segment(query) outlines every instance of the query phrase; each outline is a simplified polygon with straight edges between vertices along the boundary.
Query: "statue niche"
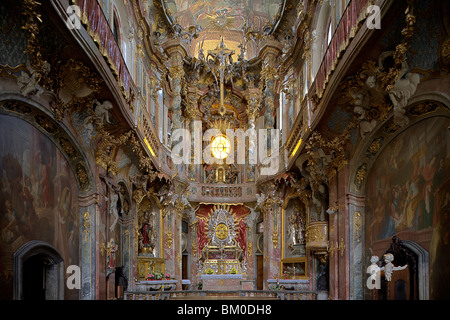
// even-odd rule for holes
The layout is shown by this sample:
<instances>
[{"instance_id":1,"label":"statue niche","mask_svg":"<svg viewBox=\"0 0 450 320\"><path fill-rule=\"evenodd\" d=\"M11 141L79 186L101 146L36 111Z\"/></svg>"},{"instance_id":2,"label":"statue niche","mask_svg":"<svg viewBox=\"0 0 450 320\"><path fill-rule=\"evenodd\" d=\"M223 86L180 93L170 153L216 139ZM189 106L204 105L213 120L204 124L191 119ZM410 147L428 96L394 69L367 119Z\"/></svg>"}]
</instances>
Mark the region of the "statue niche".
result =
<instances>
[{"instance_id":1,"label":"statue niche","mask_svg":"<svg viewBox=\"0 0 450 320\"><path fill-rule=\"evenodd\" d=\"M145 280L148 274L157 272L160 273L165 273L165 265L164 254L162 246L163 223L161 207L156 197L146 195L138 205L137 214L137 219L135 228L136 236L136 248L138 252L137 263L138 280Z\"/></svg>"},{"instance_id":2,"label":"statue niche","mask_svg":"<svg viewBox=\"0 0 450 320\"><path fill-rule=\"evenodd\" d=\"M153 257L158 257L159 253L158 246L159 241L160 217L160 208L152 201L148 197L144 198L139 206L138 217L138 252L140 256Z\"/></svg>"},{"instance_id":3,"label":"statue niche","mask_svg":"<svg viewBox=\"0 0 450 320\"><path fill-rule=\"evenodd\" d=\"M305 255L305 244L306 210L305 204L297 197L290 200L284 210L284 226L285 248L284 257L287 258Z\"/></svg>"}]
</instances>

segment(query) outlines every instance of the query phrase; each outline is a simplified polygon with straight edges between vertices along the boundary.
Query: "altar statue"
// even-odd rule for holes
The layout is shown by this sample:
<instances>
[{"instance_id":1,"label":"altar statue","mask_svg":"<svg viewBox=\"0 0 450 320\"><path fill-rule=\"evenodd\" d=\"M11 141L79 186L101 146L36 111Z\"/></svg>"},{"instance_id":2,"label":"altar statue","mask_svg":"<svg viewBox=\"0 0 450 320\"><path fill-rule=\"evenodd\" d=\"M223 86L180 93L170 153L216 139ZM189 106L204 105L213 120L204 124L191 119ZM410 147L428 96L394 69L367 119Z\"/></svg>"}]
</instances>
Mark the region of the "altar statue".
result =
<instances>
[{"instance_id":1,"label":"altar statue","mask_svg":"<svg viewBox=\"0 0 450 320\"><path fill-rule=\"evenodd\" d=\"M153 255L152 250L153 252L154 245L152 241L152 234L154 226L153 225L152 221L151 216L148 212L149 211L144 211L140 225L139 233L139 248L141 253Z\"/></svg>"}]
</instances>

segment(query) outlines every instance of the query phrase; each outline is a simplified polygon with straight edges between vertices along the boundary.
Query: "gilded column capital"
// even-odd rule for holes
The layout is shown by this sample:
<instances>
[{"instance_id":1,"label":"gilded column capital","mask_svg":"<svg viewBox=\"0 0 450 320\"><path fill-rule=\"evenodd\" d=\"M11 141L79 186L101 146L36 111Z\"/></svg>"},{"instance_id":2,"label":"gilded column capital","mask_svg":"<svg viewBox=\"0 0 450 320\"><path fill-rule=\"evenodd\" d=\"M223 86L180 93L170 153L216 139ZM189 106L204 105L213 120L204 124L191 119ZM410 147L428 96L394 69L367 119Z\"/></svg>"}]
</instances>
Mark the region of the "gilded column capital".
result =
<instances>
[{"instance_id":1,"label":"gilded column capital","mask_svg":"<svg viewBox=\"0 0 450 320\"><path fill-rule=\"evenodd\" d=\"M195 87L189 87L187 88L186 97L187 98L186 105L186 114L188 119L193 120L198 120L201 115L200 111L198 109L198 102L200 94L199 93L198 89Z\"/></svg>"},{"instance_id":2,"label":"gilded column capital","mask_svg":"<svg viewBox=\"0 0 450 320\"><path fill-rule=\"evenodd\" d=\"M245 97L247 101L247 107L246 112L249 122L253 124L253 126L257 116L260 109L261 97L261 93L259 89L260 88L249 88L245 94Z\"/></svg>"}]
</instances>

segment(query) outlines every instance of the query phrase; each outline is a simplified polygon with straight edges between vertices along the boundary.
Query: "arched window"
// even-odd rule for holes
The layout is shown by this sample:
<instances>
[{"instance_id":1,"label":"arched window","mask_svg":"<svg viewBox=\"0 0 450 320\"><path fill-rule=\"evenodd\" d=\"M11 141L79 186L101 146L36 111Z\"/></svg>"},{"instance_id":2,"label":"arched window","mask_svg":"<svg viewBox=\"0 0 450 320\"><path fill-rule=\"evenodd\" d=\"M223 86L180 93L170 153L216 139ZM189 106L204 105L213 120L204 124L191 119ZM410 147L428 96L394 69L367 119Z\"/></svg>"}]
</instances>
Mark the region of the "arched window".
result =
<instances>
[{"instance_id":1,"label":"arched window","mask_svg":"<svg viewBox=\"0 0 450 320\"><path fill-rule=\"evenodd\" d=\"M120 26L118 16L116 11L114 11L114 15L113 19L112 28L113 34L117 44L120 44Z\"/></svg>"},{"instance_id":2,"label":"arched window","mask_svg":"<svg viewBox=\"0 0 450 320\"><path fill-rule=\"evenodd\" d=\"M329 45L330 45L332 37L333 37L333 28L331 20L328 22L327 35L327 49Z\"/></svg>"}]
</instances>

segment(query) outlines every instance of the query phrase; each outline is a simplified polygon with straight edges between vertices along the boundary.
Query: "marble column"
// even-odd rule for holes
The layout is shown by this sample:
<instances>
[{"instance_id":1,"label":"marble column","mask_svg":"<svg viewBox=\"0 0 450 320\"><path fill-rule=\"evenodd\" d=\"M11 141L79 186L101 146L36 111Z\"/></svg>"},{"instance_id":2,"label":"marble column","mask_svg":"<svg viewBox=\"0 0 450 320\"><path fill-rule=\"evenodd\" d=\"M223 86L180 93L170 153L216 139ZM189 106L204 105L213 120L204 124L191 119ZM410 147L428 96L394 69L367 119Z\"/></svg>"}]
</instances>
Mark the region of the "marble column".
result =
<instances>
[{"instance_id":1,"label":"marble column","mask_svg":"<svg viewBox=\"0 0 450 320\"><path fill-rule=\"evenodd\" d=\"M366 273L366 268L364 256L364 221L365 197L359 195L347 194L348 215L349 227L349 257L350 261L349 280L350 300L363 300L367 276Z\"/></svg>"},{"instance_id":2,"label":"marble column","mask_svg":"<svg viewBox=\"0 0 450 320\"><path fill-rule=\"evenodd\" d=\"M163 235L165 267L165 273L169 273L170 275L174 277L176 271L176 267L175 263L176 253L174 249L174 234L176 234L176 227L175 229L176 220L173 206L169 204L163 207L163 215L164 233Z\"/></svg>"},{"instance_id":3,"label":"marble column","mask_svg":"<svg viewBox=\"0 0 450 320\"><path fill-rule=\"evenodd\" d=\"M175 203L174 209L175 217L175 223L174 228L176 237L174 237L174 242L175 262L174 260L175 270L174 277L177 281L177 290L182 290L182 248L181 243L182 243L181 239L182 235L182 216L184 208L185 207L180 198L178 198Z\"/></svg>"},{"instance_id":4,"label":"marble column","mask_svg":"<svg viewBox=\"0 0 450 320\"><path fill-rule=\"evenodd\" d=\"M96 267L100 264L98 260L100 256L100 245L97 241L97 231L98 205L96 202L97 196L94 194L84 197L79 196L80 242L80 256L81 278L81 285L80 300L94 300L98 298L99 292L99 269Z\"/></svg>"},{"instance_id":5,"label":"marble column","mask_svg":"<svg viewBox=\"0 0 450 320\"><path fill-rule=\"evenodd\" d=\"M261 82L264 87L264 93L265 115L265 128L270 129L274 128L275 122L274 116L275 104L275 86L278 79L278 69L277 58L281 53L282 49L282 45L278 41L272 40L267 40L263 43L260 56L263 62L262 66L261 75Z\"/></svg>"},{"instance_id":6,"label":"marble column","mask_svg":"<svg viewBox=\"0 0 450 320\"><path fill-rule=\"evenodd\" d=\"M256 125L256 120L259 115L261 105L261 96L259 88L249 88L245 94L247 102L247 107L246 112L248 120L248 129L255 129L255 133L257 136ZM247 182L251 181L255 181L256 164L251 161L252 156L256 163L257 153L257 148L256 139L249 139L248 151L249 149L248 157L246 162L246 166Z\"/></svg>"},{"instance_id":7,"label":"marble column","mask_svg":"<svg viewBox=\"0 0 450 320\"><path fill-rule=\"evenodd\" d=\"M185 74L183 67L183 60L187 53L184 42L179 39L174 39L167 41L164 45L164 49L166 53L169 57L168 68L172 93L172 103L171 107L172 115L172 130L182 128L182 119L181 104L182 100L181 96L182 90L182 82ZM172 146L176 143L172 140Z\"/></svg>"},{"instance_id":8,"label":"marble column","mask_svg":"<svg viewBox=\"0 0 450 320\"><path fill-rule=\"evenodd\" d=\"M198 109L198 102L200 94L197 87L189 87L187 91L186 112L186 118L189 122L189 130L191 137L191 141L190 145L191 151L191 156L190 163L188 167L188 179L192 181L199 181L200 177L198 176L200 164L194 162L196 157L201 163L201 146L196 146L195 144L196 140L200 140L199 137L195 137L196 132L195 121L200 121L201 117L201 113ZM196 152L200 152L200 154L196 154ZM200 129L201 132L201 126Z\"/></svg>"},{"instance_id":9,"label":"marble column","mask_svg":"<svg viewBox=\"0 0 450 320\"><path fill-rule=\"evenodd\" d=\"M173 204L169 204L164 207L164 243L165 271L170 274L173 278L177 280L177 290L181 290L182 266L181 230L182 218L182 213L185 206L179 198Z\"/></svg>"},{"instance_id":10,"label":"marble column","mask_svg":"<svg viewBox=\"0 0 450 320\"><path fill-rule=\"evenodd\" d=\"M134 228L134 219L131 214L129 218L123 221L122 228L122 252L123 270L123 274L127 277L128 283L128 292L134 289L134 245L135 241L134 236L135 235Z\"/></svg>"},{"instance_id":11,"label":"marble column","mask_svg":"<svg viewBox=\"0 0 450 320\"><path fill-rule=\"evenodd\" d=\"M263 202L264 226L264 288L265 290L269 289L267 283L267 279L276 279L280 277L281 246L281 212L282 202L280 198L276 196L270 196Z\"/></svg>"}]
</instances>

